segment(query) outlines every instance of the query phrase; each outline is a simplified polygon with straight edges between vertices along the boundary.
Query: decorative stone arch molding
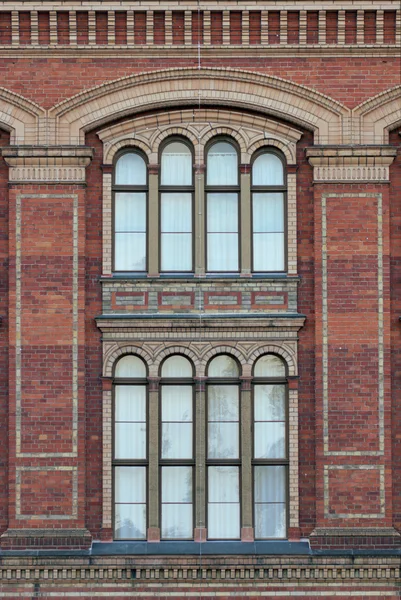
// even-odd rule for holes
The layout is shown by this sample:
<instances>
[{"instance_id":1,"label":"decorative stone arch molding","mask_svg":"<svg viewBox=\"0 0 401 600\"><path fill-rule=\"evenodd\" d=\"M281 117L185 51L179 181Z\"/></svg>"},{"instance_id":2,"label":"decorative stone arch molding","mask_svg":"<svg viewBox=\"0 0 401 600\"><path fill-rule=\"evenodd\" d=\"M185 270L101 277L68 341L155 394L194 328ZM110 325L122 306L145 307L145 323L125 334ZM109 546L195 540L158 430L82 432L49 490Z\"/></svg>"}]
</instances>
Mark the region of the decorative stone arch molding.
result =
<instances>
[{"instance_id":1,"label":"decorative stone arch molding","mask_svg":"<svg viewBox=\"0 0 401 600\"><path fill-rule=\"evenodd\" d=\"M297 376L298 372L296 355L295 354L295 349L285 346L278 344L270 344L266 346L260 346L253 352L249 358L249 363L252 368L256 361L262 356L268 354L275 354L281 357L287 365L288 369L288 376Z\"/></svg>"},{"instance_id":2,"label":"decorative stone arch molding","mask_svg":"<svg viewBox=\"0 0 401 600\"><path fill-rule=\"evenodd\" d=\"M358 129L359 139L361 144L388 144L389 138L389 132L396 127L401 125L401 85L399 85L379 94L355 107L352 112L354 122Z\"/></svg>"},{"instance_id":3,"label":"decorative stone arch molding","mask_svg":"<svg viewBox=\"0 0 401 600\"><path fill-rule=\"evenodd\" d=\"M16 144L33 145L45 143L45 131L44 124L45 110L35 103L21 96L0 86L0 127L10 132L10 144Z\"/></svg>"},{"instance_id":4,"label":"decorative stone arch molding","mask_svg":"<svg viewBox=\"0 0 401 600\"><path fill-rule=\"evenodd\" d=\"M236 69L207 68L197 69L179 68L134 75L92 88L58 104L49 111L49 124L53 136L57 144L69 144L84 143L85 132L99 127L108 122L131 114L177 106L196 106L221 105L242 110L257 110L263 114L269 114L314 131L316 143L330 143L334 144L349 143L349 134L347 125L350 110L340 103L307 87L277 77Z\"/></svg>"}]
</instances>

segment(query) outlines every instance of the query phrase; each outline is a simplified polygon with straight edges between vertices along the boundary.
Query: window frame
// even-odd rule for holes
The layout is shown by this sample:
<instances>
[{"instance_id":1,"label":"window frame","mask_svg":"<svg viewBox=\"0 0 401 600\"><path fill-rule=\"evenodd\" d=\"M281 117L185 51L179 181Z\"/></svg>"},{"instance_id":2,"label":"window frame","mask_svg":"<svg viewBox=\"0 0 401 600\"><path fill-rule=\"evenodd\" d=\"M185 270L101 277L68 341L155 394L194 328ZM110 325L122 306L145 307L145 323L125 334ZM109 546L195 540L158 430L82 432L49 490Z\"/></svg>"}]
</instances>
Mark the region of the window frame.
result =
<instances>
[{"instance_id":1,"label":"window frame","mask_svg":"<svg viewBox=\"0 0 401 600\"><path fill-rule=\"evenodd\" d=\"M173 276L178 275L193 274L195 271L195 223L195 157L193 144L184 136L174 135L166 137L160 144L158 151L159 177L158 178L158 267L158 272L162 275L166 275ZM191 269L187 271L166 271L162 270L162 246L161 242L162 236L162 193L178 193L180 192L191 194L191 225L192 229L191 238ZM191 153L192 165L191 172L192 186L167 186L161 184L162 172L162 155L164 150L169 144L175 142L182 143L188 147Z\"/></svg>"},{"instance_id":2,"label":"window frame","mask_svg":"<svg viewBox=\"0 0 401 600\"><path fill-rule=\"evenodd\" d=\"M160 530L160 540L165 542L184 541L192 541L194 538L194 531L196 519L196 426L196 400L195 377L195 368L193 363L185 354L175 353L166 357L161 363L159 369L158 415L159 415L157 426L158 428L158 442L159 446L158 459L159 496L158 501L158 511ZM162 458L162 396L163 386L174 385L191 386L192 404L192 459L168 459ZM187 466L191 467L192 473L192 534L190 538L162 538L162 467L174 467ZM174 356L181 356L187 360L191 365L192 371L192 377L188 378L172 377L162 377L162 371L164 363Z\"/></svg>"},{"instance_id":3,"label":"window frame","mask_svg":"<svg viewBox=\"0 0 401 600\"><path fill-rule=\"evenodd\" d=\"M255 361L252 366L251 411L251 441L252 457L251 461L252 477L252 489L251 493L252 501L252 518L255 537L255 541L278 540L287 540L290 523L290 495L289 482L290 460L289 427L289 397L288 374L288 364L281 356L272 352L261 354ZM284 402L285 410L285 458L267 459L269 458L255 458L255 385L281 384L285 386ZM285 496L286 516L286 529L284 537L262 538L256 538L256 532L255 471L255 466L284 466L286 470L285 484L286 486ZM254 373L257 361L268 355L272 355L278 357L283 364L285 369L285 373L283 377L255 377Z\"/></svg>"},{"instance_id":4,"label":"window frame","mask_svg":"<svg viewBox=\"0 0 401 600\"><path fill-rule=\"evenodd\" d=\"M281 151L277 148L273 146L263 146L253 153L250 163L250 223L251 269L251 275L280 274L286 274L288 271L288 171L286 159ZM283 235L284 253L284 269L279 271L256 271L254 268L254 229L253 225L254 207L253 197L254 193L283 193L283 211L284 231ZM283 167L283 175L284 185L280 186L257 186L253 184L253 167L255 160L264 154L272 154L278 157L282 163Z\"/></svg>"},{"instance_id":5,"label":"window frame","mask_svg":"<svg viewBox=\"0 0 401 600\"><path fill-rule=\"evenodd\" d=\"M141 150L134 146L129 146L117 152L113 159L112 180L112 212L111 216L112 228L112 274L124 274L124 273L143 275L148 273L149 265L149 163L147 155ZM116 193L125 193L137 193L141 192L145 194L146 212L146 223L145 246L146 253L145 264L145 269L142 271L135 271L117 270L115 262L116 234L115 228L116 206ZM146 177L146 186L126 185L116 184L116 169L118 160L124 155L133 153L138 155L145 161Z\"/></svg>"},{"instance_id":6,"label":"window frame","mask_svg":"<svg viewBox=\"0 0 401 600\"><path fill-rule=\"evenodd\" d=\"M242 413L242 404L241 383L242 367L236 357L229 353L225 352L220 352L212 357L208 362L206 366L205 395L205 430L204 434L205 442L205 509L206 518L205 523L207 535L207 541L240 541L241 537L242 515L243 511L242 498ZM236 385L238 389L238 458L230 459L208 458L208 452L209 408L209 389L211 385ZM209 534L209 468L214 466L234 466L238 468L239 504L239 530L240 534L238 538L211 538ZM238 377L209 377L209 370L211 362L220 356L228 356L235 361L238 369Z\"/></svg>"},{"instance_id":7,"label":"window frame","mask_svg":"<svg viewBox=\"0 0 401 600\"><path fill-rule=\"evenodd\" d=\"M148 379L149 375L147 363L138 355L131 353L127 353L120 356L113 366L112 383L112 400L111 404L112 414L112 459L111 463L112 473L112 524L113 540L121 542L126 541L148 541L148 536L147 532L149 525L149 497L148 493L149 483L149 431L150 427L149 418L149 384ZM146 420L146 455L145 459L115 459L115 449L116 435L115 430L116 418L116 388L120 385L136 385L145 386L145 396L146 408L145 412ZM115 519L116 506L115 473L115 468L120 466L135 467L145 467L145 494L146 518L145 522L146 532L145 538L116 538ZM119 378L114 375L118 364L125 356L134 356L140 360L145 365L145 378Z\"/></svg>"},{"instance_id":8,"label":"window frame","mask_svg":"<svg viewBox=\"0 0 401 600\"><path fill-rule=\"evenodd\" d=\"M221 136L217 135L210 139L206 144L204 150L204 163L205 167L204 176L204 229L203 233L204 237L204 256L205 274L208 275L240 274L242 266L241 227L241 213L242 215L241 204L242 197L241 188L241 151L237 141L233 137L227 136ZM238 221L238 229L237 233L238 239L237 247L238 251L238 269L234 271L217 270L217 271L208 270L208 203L208 194L213 193L220 193L236 193L238 200L237 217ZM234 148L237 154L237 180L238 182L236 186L224 186L208 185L207 181L208 175L207 165L209 149L218 142L225 142L231 144Z\"/></svg>"}]
</instances>

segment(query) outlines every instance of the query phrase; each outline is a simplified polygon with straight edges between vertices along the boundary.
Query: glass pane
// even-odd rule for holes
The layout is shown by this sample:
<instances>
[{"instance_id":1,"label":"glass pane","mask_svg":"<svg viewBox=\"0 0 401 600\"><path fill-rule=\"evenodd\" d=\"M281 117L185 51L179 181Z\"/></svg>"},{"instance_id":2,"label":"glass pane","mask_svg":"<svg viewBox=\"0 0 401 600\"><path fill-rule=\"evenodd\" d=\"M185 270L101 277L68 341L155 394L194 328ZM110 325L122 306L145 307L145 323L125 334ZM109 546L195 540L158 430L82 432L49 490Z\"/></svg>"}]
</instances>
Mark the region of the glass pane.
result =
<instances>
[{"instance_id":1,"label":"glass pane","mask_svg":"<svg viewBox=\"0 0 401 600\"><path fill-rule=\"evenodd\" d=\"M162 503L192 503L192 467L188 466L183 466L181 467L162 467Z\"/></svg>"},{"instance_id":2,"label":"glass pane","mask_svg":"<svg viewBox=\"0 0 401 600\"><path fill-rule=\"evenodd\" d=\"M238 271L238 234L231 234L213 233L207 235L207 271L234 272Z\"/></svg>"},{"instance_id":3,"label":"glass pane","mask_svg":"<svg viewBox=\"0 0 401 600\"><path fill-rule=\"evenodd\" d=\"M278 271L285 271L284 254L284 233L253 233L253 270L257 272Z\"/></svg>"},{"instance_id":4,"label":"glass pane","mask_svg":"<svg viewBox=\"0 0 401 600\"><path fill-rule=\"evenodd\" d=\"M286 466L255 466L254 470L255 484L254 490L256 503L263 502L286 502Z\"/></svg>"},{"instance_id":5,"label":"glass pane","mask_svg":"<svg viewBox=\"0 0 401 600\"><path fill-rule=\"evenodd\" d=\"M233 145L227 142L217 142L209 149L207 157L207 185L238 185L238 158L237 153Z\"/></svg>"},{"instance_id":6,"label":"glass pane","mask_svg":"<svg viewBox=\"0 0 401 600\"><path fill-rule=\"evenodd\" d=\"M272 354L268 354L263 356L258 359L255 365L254 372L254 377L285 377L286 373L285 364L283 360L277 356Z\"/></svg>"},{"instance_id":7,"label":"glass pane","mask_svg":"<svg viewBox=\"0 0 401 600\"><path fill-rule=\"evenodd\" d=\"M256 421L285 421L285 385L255 385L254 391L255 395L254 409Z\"/></svg>"},{"instance_id":8,"label":"glass pane","mask_svg":"<svg viewBox=\"0 0 401 600\"><path fill-rule=\"evenodd\" d=\"M146 233L115 233L115 270L120 271L146 271Z\"/></svg>"},{"instance_id":9,"label":"glass pane","mask_svg":"<svg viewBox=\"0 0 401 600\"><path fill-rule=\"evenodd\" d=\"M240 537L240 509L239 504L208 504L208 539L236 539Z\"/></svg>"},{"instance_id":10,"label":"glass pane","mask_svg":"<svg viewBox=\"0 0 401 600\"><path fill-rule=\"evenodd\" d=\"M115 387L115 420L117 421L146 422L146 386L131 386L119 385Z\"/></svg>"},{"instance_id":11,"label":"glass pane","mask_svg":"<svg viewBox=\"0 0 401 600\"><path fill-rule=\"evenodd\" d=\"M192 155L188 146L181 142L176 141L167 145L163 150L161 164L161 185L179 186L186 185L192 185Z\"/></svg>"},{"instance_id":12,"label":"glass pane","mask_svg":"<svg viewBox=\"0 0 401 600\"><path fill-rule=\"evenodd\" d=\"M214 422L208 424L208 458L232 459L239 457L239 427L238 423L222 423Z\"/></svg>"},{"instance_id":13,"label":"glass pane","mask_svg":"<svg viewBox=\"0 0 401 600\"><path fill-rule=\"evenodd\" d=\"M115 232L146 232L146 193L117 193L115 196Z\"/></svg>"},{"instance_id":14,"label":"glass pane","mask_svg":"<svg viewBox=\"0 0 401 600\"><path fill-rule=\"evenodd\" d=\"M266 152L257 157L253 164L252 173L252 181L253 185L267 186L274 185L284 185L284 173L282 161L274 154Z\"/></svg>"},{"instance_id":15,"label":"glass pane","mask_svg":"<svg viewBox=\"0 0 401 600\"><path fill-rule=\"evenodd\" d=\"M239 421L239 390L238 386L228 385L210 385L208 388L208 421Z\"/></svg>"},{"instance_id":16,"label":"glass pane","mask_svg":"<svg viewBox=\"0 0 401 600\"><path fill-rule=\"evenodd\" d=\"M162 423L162 449L161 454L163 459L190 459L193 455L192 432L193 428L192 423Z\"/></svg>"},{"instance_id":17,"label":"glass pane","mask_svg":"<svg viewBox=\"0 0 401 600\"><path fill-rule=\"evenodd\" d=\"M138 153L126 153L119 158L116 164L116 172L115 183L119 185L146 185L146 164L143 158Z\"/></svg>"},{"instance_id":18,"label":"glass pane","mask_svg":"<svg viewBox=\"0 0 401 600\"><path fill-rule=\"evenodd\" d=\"M164 193L161 196L161 232L188 233L192 232L192 194L168 193L170 194Z\"/></svg>"},{"instance_id":19,"label":"glass pane","mask_svg":"<svg viewBox=\"0 0 401 600\"><path fill-rule=\"evenodd\" d=\"M146 459L146 424L142 423L115 423L115 458L120 459Z\"/></svg>"},{"instance_id":20,"label":"glass pane","mask_svg":"<svg viewBox=\"0 0 401 600\"><path fill-rule=\"evenodd\" d=\"M146 504L117 504L115 507L115 535L116 539L146 539Z\"/></svg>"},{"instance_id":21,"label":"glass pane","mask_svg":"<svg viewBox=\"0 0 401 600\"><path fill-rule=\"evenodd\" d=\"M230 377L238 377L239 373L238 366L235 360L231 357L227 355L220 355L211 360L208 369L208 377L219 377L223 378Z\"/></svg>"},{"instance_id":22,"label":"glass pane","mask_svg":"<svg viewBox=\"0 0 401 600\"><path fill-rule=\"evenodd\" d=\"M192 504L162 504L162 530L161 534L163 539L191 539L193 536L193 508Z\"/></svg>"},{"instance_id":23,"label":"glass pane","mask_svg":"<svg viewBox=\"0 0 401 600\"><path fill-rule=\"evenodd\" d=\"M163 364L161 375L164 378L190 378L193 376L192 365L188 359L180 355L174 355L165 360Z\"/></svg>"},{"instance_id":24,"label":"glass pane","mask_svg":"<svg viewBox=\"0 0 401 600\"><path fill-rule=\"evenodd\" d=\"M253 193L253 233L259 233L284 232L284 198L283 194L277 193L267 194Z\"/></svg>"},{"instance_id":25,"label":"glass pane","mask_svg":"<svg viewBox=\"0 0 401 600\"><path fill-rule=\"evenodd\" d=\"M115 467L115 501L119 503L146 503L146 467L130 467L122 466L120 467Z\"/></svg>"},{"instance_id":26,"label":"glass pane","mask_svg":"<svg viewBox=\"0 0 401 600\"><path fill-rule=\"evenodd\" d=\"M255 504L255 538L286 538L286 508L285 504Z\"/></svg>"},{"instance_id":27,"label":"glass pane","mask_svg":"<svg viewBox=\"0 0 401 600\"><path fill-rule=\"evenodd\" d=\"M256 422L254 425L254 436L255 434L254 446L255 458L286 458L285 423L279 422Z\"/></svg>"},{"instance_id":28,"label":"glass pane","mask_svg":"<svg viewBox=\"0 0 401 600\"><path fill-rule=\"evenodd\" d=\"M235 193L209 193L207 196L207 229L208 233L219 232L238 232L238 195Z\"/></svg>"},{"instance_id":29,"label":"glass pane","mask_svg":"<svg viewBox=\"0 0 401 600\"><path fill-rule=\"evenodd\" d=\"M208 502L219 503L230 502L234 503L239 502L239 468L235 466L216 466L212 467L208 467Z\"/></svg>"},{"instance_id":30,"label":"glass pane","mask_svg":"<svg viewBox=\"0 0 401 600\"><path fill-rule=\"evenodd\" d=\"M146 378L146 370L145 365L142 360L137 357L133 355L127 355L120 358L116 366L115 373L115 377L124 378Z\"/></svg>"},{"instance_id":31,"label":"glass pane","mask_svg":"<svg viewBox=\"0 0 401 600\"><path fill-rule=\"evenodd\" d=\"M192 271L192 234L172 233L165 234L161 234L161 271L172 271L176 272L181 271Z\"/></svg>"},{"instance_id":32,"label":"glass pane","mask_svg":"<svg viewBox=\"0 0 401 600\"><path fill-rule=\"evenodd\" d=\"M192 421L192 404L193 406L192 386L184 386L166 385L162 387L162 421L169 421L188 422Z\"/></svg>"}]
</instances>

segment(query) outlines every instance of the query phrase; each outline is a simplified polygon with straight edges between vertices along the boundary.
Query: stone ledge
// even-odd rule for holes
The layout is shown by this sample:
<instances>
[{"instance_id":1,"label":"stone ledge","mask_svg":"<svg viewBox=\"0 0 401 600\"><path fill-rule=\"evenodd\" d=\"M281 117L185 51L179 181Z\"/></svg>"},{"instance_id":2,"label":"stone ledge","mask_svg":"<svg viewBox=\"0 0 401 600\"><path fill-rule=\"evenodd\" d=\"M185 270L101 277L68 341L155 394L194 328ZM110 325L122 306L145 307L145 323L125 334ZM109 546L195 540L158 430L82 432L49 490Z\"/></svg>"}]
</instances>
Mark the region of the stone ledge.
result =
<instances>
[{"instance_id":1,"label":"stone ledge","mask_svg":"<svg viewBox=\"0 0 401 600\"><path fill-rule=\"evenodd\" d=\"M91 546L92 540L91 533L86 529L9 529L0 536L0 546L2 550L63 549L87 549Z\"/></svg>"},{"instance_id":2,"label":"stone ledge","mask_svg":"<svg viewBox=\"0 0 401 600\"><path fill-rule=\"evenodd\" d=\"M339 527L334 528L318 527L310 535L310 542L312 550L325 550L330 549L334 550L349 549L368 549L373 551L376 549L395 549L401 547L401 534L395 529L391 527L379 527L375 528L371 527L343 528Z\"/></svg>"}]
</instances>

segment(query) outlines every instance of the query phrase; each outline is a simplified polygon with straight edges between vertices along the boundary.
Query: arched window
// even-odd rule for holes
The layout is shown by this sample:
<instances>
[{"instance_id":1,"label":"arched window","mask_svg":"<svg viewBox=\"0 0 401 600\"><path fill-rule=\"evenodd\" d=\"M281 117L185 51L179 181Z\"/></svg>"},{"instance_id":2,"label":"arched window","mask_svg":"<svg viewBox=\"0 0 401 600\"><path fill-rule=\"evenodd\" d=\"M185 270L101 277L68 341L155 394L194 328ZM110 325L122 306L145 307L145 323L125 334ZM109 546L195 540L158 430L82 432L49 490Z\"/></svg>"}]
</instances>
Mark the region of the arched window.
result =
<instances>
[{"instance_id":1,"label":"arched window","mask_svg":"<svg viewBox=\"0 0 401 600\"><path fill-rule=\"evenodd\" d=\"M116 364L114 380L114 430L113 453L114 489L114 531L116 539L146 539L147 530L146 491L148 450L147 445L147 391L146 368L142 360L134 355L128 355L121 358Z\"/></svg>"},{"instance_id":2,"label":"arched window","mask_svg":"<svg viewBox=\"0 0 401 600\"><path fill-rule=\"evenodd\" d=\"M254 426L253 453L254 475L254 513L255 537L260 539L273 538L285 538L287 533L288 447L287 434L288 412L286 376L286 366L282 359L271 354L260 357L254 367Z\"/></svg>"},{"instance_id":3,"label":"arched window","mask_svg":"<svg viewBox=\"0 0 401 600\"><path fill-rule=\"evenodd\" d=\"M283 161L274 151L264 149L258 153L252 164L252 242L253 272L280 272L286 270L285 233L285 218L286 192L285 175Z\"/></svg>"},{"instance_id":4,"label":"arched window","mask_svg":"<svg viewBox=\"0 0 401 600\"><path fill-rule=\"evenodd\" d=\"M139 152L131 150L120 155L115 164L114 179L114 271L144 272L147 268L147 195L148 191L147 176L147 168L144 157Z\"/></svg>"},{"instance_id":5,"label":"arched window","mask_svg":"<svg viewBox=\"0 0 401 600\"><path fill-rule=\"evenodd\" d=\"M165 272L189 272L193 271L193 162L192 150L187 143L178 138L168 142L163 148L161 154L160 195L160 271Z\"/></svg>"},{"instance_id":6,"label":"arched window","mask_svg":"<svg viewBox=\"0 0 401 600\"><path fill-rule=\"evenodd\" d=\"M217 140L207 149L206 164L206 220L207 272L237 272L239 268L239 181L238 153L234 144L226 140Z\"/></svg>"},{"instance_id":7,"label":"arched window","mask_svg":"<svg viewBox=\"0 0 401 600\"><path fill-rule=\"evenodd\" d=\"M207 405L207 434L208 502L207 507L208 517L208 539L238 539L240 535L240 412L239 389L239 369L236 361L230 355L220 355L211 360L208 370Z\"/></svg>"},{"instance_id":8,"label":"arched window","mask_svg":"<svg viewBox=\"0 0 401 600\"><path fill-rule=\"evenodd\" d=\"M161 476L161 539L193 539L193 488L194 448L193 422L194 418L193 371L190 361L181 355L173 355L164 361L161 371L161 435L160 454Z\"/></svg>"}]
</instances>

